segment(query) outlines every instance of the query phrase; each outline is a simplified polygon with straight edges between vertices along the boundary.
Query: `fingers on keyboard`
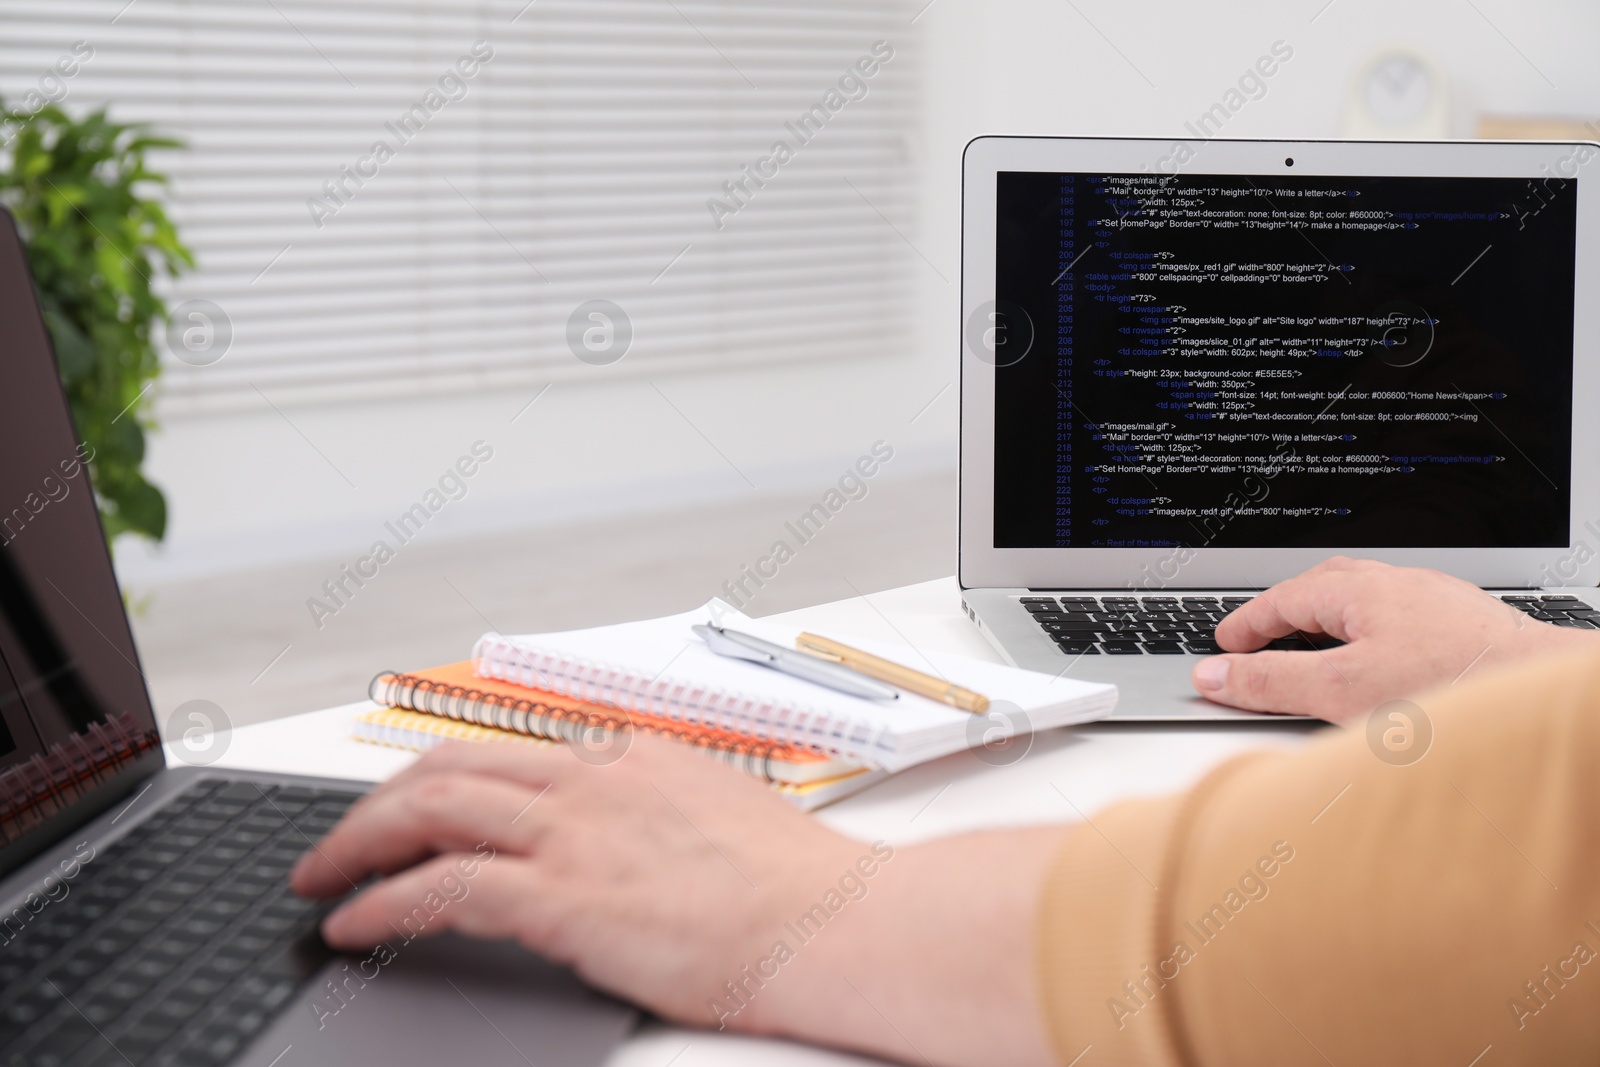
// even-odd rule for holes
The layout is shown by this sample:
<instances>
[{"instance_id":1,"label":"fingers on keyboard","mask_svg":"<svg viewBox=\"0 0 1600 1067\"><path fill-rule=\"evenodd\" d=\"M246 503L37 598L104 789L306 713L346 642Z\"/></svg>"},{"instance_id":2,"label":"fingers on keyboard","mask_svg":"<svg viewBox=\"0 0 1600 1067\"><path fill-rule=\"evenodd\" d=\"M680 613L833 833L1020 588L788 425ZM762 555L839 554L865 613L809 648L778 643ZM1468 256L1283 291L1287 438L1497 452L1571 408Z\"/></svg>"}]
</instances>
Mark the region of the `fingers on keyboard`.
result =
<instances>
[{"instance_id":1,"label":"fingers on keyboard","mask_svg":"<svg viewBox=\"0 0 1600 1067\"><path fill-rule=\"evenodd\" d=\"M1214 640L1215 625L1229 612L1249 601L1249 597L1213 597L1031 596L1020 599L1023 606L1065 655L1214 655L1223 651ZM1600 628L1600 614L1580 603L1569 604L1531 598L1519 607L1544 614L1555 613L1560 625ZM1324 651L1341 643L1323 635L1298 634L1271 642L1267 647L1275 650Z\"/></svg>"}]
</instances>

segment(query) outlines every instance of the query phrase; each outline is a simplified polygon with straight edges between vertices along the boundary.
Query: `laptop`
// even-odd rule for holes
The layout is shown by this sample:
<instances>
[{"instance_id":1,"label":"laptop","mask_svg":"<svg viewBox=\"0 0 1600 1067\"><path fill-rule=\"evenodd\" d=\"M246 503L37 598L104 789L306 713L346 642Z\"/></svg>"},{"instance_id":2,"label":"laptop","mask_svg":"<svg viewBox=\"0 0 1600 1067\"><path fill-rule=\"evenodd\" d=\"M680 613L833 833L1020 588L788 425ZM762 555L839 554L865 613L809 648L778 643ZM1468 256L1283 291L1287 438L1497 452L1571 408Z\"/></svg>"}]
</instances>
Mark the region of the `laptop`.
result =
<instances>
[{"instance_id":1,"label":"laptop","mask_svg":"<svg viewBox=\"0 0 1600 1067\"><path fill-rule=\"evenodd\" d=\"M1600 188L1586 170L1600 146L1582 143L1269 141L981 137L966 146L963 169L960 575L965 612L1010 664L1119 685L1118 720L1258 719L1198 698L1188 680L1196 657L1215 653L1216 620L1265 588L1338 553L1447 571L1477 584L1536 617L1579 629L1596 627L1594 588L1600 579L1600 302ZM1331 640L1300 633L1271 647L1311 651Z\"/></svg>"},{"instance_id":2,"label":"laptop","mask_svg":"<svg viewBox=\"0 0 1600 1067\"><path fill-rule=\"evenodd\" d=\"M334 956L316 934L326 906L295 898L286 887L291 864L367 788L361 783L168 765L83 462L14 223L0 216L0 552L0 1063L42 1067L73 1065L312 1065L457 1063L583 1067L601 1063L633 1026L635 1013L513 945L424 936L431 912L423 910L383 948L354 956Z\"/></svg>"}]
</instances>

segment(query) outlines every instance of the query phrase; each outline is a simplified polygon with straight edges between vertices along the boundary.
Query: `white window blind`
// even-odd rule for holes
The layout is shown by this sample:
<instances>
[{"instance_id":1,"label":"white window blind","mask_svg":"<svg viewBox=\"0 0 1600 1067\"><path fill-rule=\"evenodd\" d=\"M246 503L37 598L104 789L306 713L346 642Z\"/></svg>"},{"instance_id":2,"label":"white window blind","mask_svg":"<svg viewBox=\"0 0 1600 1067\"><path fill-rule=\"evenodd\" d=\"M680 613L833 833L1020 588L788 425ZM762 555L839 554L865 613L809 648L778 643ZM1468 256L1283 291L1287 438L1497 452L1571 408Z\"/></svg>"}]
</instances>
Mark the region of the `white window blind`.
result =
<instances>
[{"instance_id":1,"label":"white window blind","mask_svg":"<svg viewBox=\"0 0 1600 1067\"><path fill-rule=\"evenodd\" d=\"M150 122L189 143L153 161L173 176L169 208L201 266L168 290L170 301L206 300L223 309L233 334L227 356L206 367L166 357L159 402L162 415L259 405L258 389L276 402L314 402L787 359L867 359L902 348L910 331L910 139L917 74L909 48L910 12L899 0L814 0L792 4L733 0L412 0L8 0L0 10L0 91L14 110L42 83L75 112L109 102L113 119ZM598 298L616 303L631 320L633 343L622 362L596 371L570 351L567 322L579 305ZM48 71L81 40L94 50L69 79Z\"/></svg>"}]
</instances>

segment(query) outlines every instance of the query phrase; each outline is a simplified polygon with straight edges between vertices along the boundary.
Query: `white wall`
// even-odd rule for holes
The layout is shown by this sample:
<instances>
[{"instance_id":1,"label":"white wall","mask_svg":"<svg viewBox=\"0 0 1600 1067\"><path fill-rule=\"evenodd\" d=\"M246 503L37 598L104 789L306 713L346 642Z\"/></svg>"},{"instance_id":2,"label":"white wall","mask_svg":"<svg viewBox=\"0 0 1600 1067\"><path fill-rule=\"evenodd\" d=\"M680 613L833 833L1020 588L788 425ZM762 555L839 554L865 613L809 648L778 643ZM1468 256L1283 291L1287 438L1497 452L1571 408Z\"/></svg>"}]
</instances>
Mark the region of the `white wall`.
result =
<instances>
[{"instance_id":1,"label":"white wall","mask_svg":"<svg viewBox=\"0 0 1600 1067\"><path fill-rule=\"evenodd\" d=\"M959 257L959 159L963 144L980 134L1188 137L1183 125L1214 104L1275 41L1285 41L1295 52L1268 83L1266 95L1245 105L1225 126L1228 137L1335 137L1347 135L1341 121L1356 73L1374 53L1397 46L1429 55L1444 70L1454 99L1449 136L1473 136L1478 112L1600 118L1600 66L1593 57L1600 40L1600 6L1586 0L1231 0L1162 0L1138 5L1105 0L936 0L917 21L926 51L925 195L919 244L936 264L957 264ZM927 286L924 321L935 326L922 345L953 358L959 325L950 287Z\"/></svg>"},{"instance_id":2,"label":"white wall","mask_svg":"<svg viewBox=\"0 0 1600 1067\"><path fill-rule=\"evenodd\" d=\"M1402 45L1431 54L1449 77L1456 102L1452 134L1470 135L1476 112L1600 116L1600 68L1592 57L1600 36L1600 6L1575 0L1333 0L1121 3L1110 0L934 0L896 44L921 63L927 116L916 156L924 178L919 225L909 230L923 323L901 351L858 367L828 361L657 379L679 414L643 379L560 382L513 426L508 421L534 392L299 409L272 412L169 421L151 443L150 472L173 503L169 544L156 554L125 544L118 566L136 584L228 566L364 547L477 438L493 443L497 456L473 481L469 498L442 513L437 529L452 532L654 508L828 483L844 464L880 437L896 445L900 472L953 464L957 390L950 388L913 422L913 416L954 379L958 351L959 159L965 141L982 133L1182 135L1184 123L1211 105L1278 39L1295 49L1264 95L1229 120L1228 136L1336 137L1354 71L1382 46Z\"/></svg>"},{"instance_id":3,"label":"white wall","mask_svg":"<svg viewBox=\"0 0 1600 1067\"><path fill-rule=\"evenodd\" d=\"M470 479L465 498L444 508L428 526L429 538L675 508L716 500L826 487L878 439L889 441L897 454L884 473L894 476L953 466L954 387L921 411L952 379L931 361L902 355L858 366L820 361L753 370L593 383L558 382L512 424L537 389L499 395L449 395L422 401L298 408L169 422L153 437L148 466L153 479L167 490L172 511L168 543L155 551L127 539L118 547L118 571L135 586L257 564L364 549L385 533L381 525L412 506L477 439L492 446L495 457Z\"/></svg>"},{"instance_id":4,"label":"white wall","mask_svg":"<svg viewBox=\"0 0 1600 1067\"><path fill-rule=\"evenodd\" d=\"M1218 0L1129 4L1100 0L1000 0L983 4L960 0L938 0L918 22L932 33L929 56L930 96L930 148L935 156L975 133L998 133L1177 136L1183 124L1217 99L1274 40L1284 40L1296 50L1263 99L1249 103L1228 125L1227 136L1336 136L1347 89L1356 68L1369 56L1392 45L1433 55L1470 108L1506 113L1583 115L1600 114L1600 72L1593 53L1600 40L1600 7L1584 0ZM1459 124L1455 136L1471 136L1471 125Z\"/></svg>"}]
</instances>

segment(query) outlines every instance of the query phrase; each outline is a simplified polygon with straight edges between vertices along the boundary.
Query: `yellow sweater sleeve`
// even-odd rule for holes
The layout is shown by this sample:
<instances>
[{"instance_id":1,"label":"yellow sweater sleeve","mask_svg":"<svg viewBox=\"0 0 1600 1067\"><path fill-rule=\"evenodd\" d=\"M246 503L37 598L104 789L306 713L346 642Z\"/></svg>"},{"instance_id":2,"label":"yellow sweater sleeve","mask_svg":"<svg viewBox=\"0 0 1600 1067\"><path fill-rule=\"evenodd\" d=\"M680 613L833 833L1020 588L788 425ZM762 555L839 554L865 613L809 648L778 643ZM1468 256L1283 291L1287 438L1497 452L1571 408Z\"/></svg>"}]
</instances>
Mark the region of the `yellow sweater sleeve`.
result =
<instances>
[{"instance_id":1,"label":"yellow sweater sleeve","mask_svg":"<svg viewBox=\"0 0 1600 1067\"><path fill-rule=\"evenodd\" d=\"M1408 711L1415 747L1399 755L1384 745L1383 730L1407 725L1384 717L1370 734L1363 724L1326 735L1299 752L1250 755L1220 767L1185 795L1117 804L1069 832L1051 871L1040 908L1038 962L1046 1017L1061 1064L1161 1067L1503 1065L1595 1062L1600 1054L1600 656L1542 662L1417 699Z\"/></svg>"}]
</instances>

